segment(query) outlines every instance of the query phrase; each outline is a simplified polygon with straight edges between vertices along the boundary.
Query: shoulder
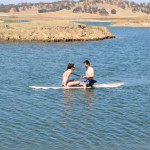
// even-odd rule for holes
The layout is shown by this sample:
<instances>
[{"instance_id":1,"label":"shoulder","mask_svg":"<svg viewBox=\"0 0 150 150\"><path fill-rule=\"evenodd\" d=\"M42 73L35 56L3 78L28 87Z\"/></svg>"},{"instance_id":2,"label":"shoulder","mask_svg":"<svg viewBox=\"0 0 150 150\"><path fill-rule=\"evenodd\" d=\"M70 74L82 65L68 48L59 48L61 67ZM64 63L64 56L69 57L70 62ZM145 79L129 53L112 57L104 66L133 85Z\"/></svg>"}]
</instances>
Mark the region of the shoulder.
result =
<instances>
[{"instance_id":1,"label":"shoulder","mask_svg":"<svg viewBox=\"0 0 150 150\"><path fill-rule=\"evenodd\" d=\"M67 74L71 74L71 69L68 69L66 72Z\"/></svg>"},{"instance_id":2,"label":"shoulder","mask_svg":"<svg viewBox=\"0 0 150 150\"><path fill-rule=\"evenodd\" d=\"M68 74L71 73L71 70L69 69L65 71L64 74Z\"/></svg>"},{"instance_id":3,"label":"shoulder","mask_svg":"<svg viewBox=\"0 0 150 150\"><path fill-rule=\"evenodd\" d=\"M90 70L88 71L94 71L93 67L90 66L88 69Z\"/></svg>"}]
</instances>

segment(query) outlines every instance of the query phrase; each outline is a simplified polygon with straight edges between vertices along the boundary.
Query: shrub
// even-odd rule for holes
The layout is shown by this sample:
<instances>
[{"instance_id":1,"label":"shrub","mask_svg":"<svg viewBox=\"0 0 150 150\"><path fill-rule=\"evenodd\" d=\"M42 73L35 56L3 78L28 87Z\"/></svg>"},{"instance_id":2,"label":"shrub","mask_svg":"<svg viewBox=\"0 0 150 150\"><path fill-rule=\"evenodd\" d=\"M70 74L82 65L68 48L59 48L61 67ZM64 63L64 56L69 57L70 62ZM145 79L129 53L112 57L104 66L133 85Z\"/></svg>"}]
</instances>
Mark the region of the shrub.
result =
<instances>
[{"instance_id":1,"label":"shrub","mask_svg":"<svg viewBox=\"0 0 150 150\"><path fill-rule=\"evenodd\" d=\"M105 10L107 9L103 8L98 10L100 15L104 16L108 16L110 14Z\"/></svg>"},{"instance_id":2,"label":"shrub","mask_svg":"<svg viewBox=\"0 0 150 150\"><path fill-rule=\"evenodd\" d=\"M116 14L116 10L114 9L112 9L111 12L111 14Z\"/></svg>"},{"instance_id":3,"label":"shrub","mask_svg":"<svg viewBox=\"0 0 150 150\"><path fill-rule=\"evenodd\" d=\"M79 6L73 9L73 13L75 13L82 12L82 8L83 7Z\"/></svg>"},{"instance_id":4,"label":"shrub","mask_svg":"<svg viewBox=\"0 0 150 150\"><path fill-rule=\"evenodd\" d=\"M125 9L126 8L124 3L123 2L119 2L118 5L120 7L123 9Z\"/></svg>"}]
</instances>

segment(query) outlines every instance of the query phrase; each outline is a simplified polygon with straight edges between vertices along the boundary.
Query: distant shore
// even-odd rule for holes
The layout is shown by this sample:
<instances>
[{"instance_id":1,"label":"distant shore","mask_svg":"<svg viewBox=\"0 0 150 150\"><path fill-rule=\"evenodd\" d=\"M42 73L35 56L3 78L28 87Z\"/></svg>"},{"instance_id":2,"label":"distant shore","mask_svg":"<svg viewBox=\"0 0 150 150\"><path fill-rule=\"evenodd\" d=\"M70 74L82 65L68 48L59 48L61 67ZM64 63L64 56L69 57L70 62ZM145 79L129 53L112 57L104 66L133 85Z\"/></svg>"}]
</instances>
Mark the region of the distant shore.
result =
<instances>
[{"instance_id":1,"label":"distant shore","mask_svg":"<svg viewBox=\"0 0 150 150\"><path fill-rule=\"evenodd\" d=\"M125 13L123 16L120 14L113 16L101 16L92 14L80 13L71 13L71 14L65 11L46 13L41 14L33 12L15 13L0 13L0 22L1 24L3 20L17 20L15 21L22 20L27 20L43 22L44 21L50 21L50 23L56 21L56 22L61 20L63 22L67 20L68 21L73 22L73 21L77 22L81 21L90 22L111 22L110 26L113 27L131 27L150 28L150 17L149 15L139 14L134 13L129 15L125 15ZM60 25L59 23L58 25Z\"/></svg>"},{"instance_id":2,"label":"distant shore","mask_svg":"<svg viewBox=\"0 0 150 150\"><path fill-rule=\"evenodd\" d=\"M77 22L83 21L88 22L110 22L109 26L114 27L138 27L149 28L150 26L150 18L146 16L146 17L141 16L137 17L118 17L114 18L110 17L105 17L87 16L83 14L81 15L84 15L80 17L78 16L73 16L69 15L68 17L64 16L62 16L56 13L56 14L55 18L51 13L47 14L39 14L35 15L25 14L19 14L15 13L17 14L1 14L0 19L0 41L3 42L9 42L7 41L15 42L13 41L20 42L59 42L80 41L87 41L102 40L111 38L115 38L115 36L109 32L109 31L106 27L94 26L90 26L82 24L74 23Z\"/></svg>"},{"instance_id":3,"label":"distant shore","mask_svg":"<svg viewBox=\"0 0 150 150\"><path fill-rule=\"evenodd\" d=\"M139 21L135 22L134 21L132 22L114 22L109 25L109 26L114 27L126 27L139 28L150 28L150 22L137 22Z\"/></svg>"},{"instance_id":4,"label":"distant shore","mask_svg":"<svg viewBox=\"0 0 150 150\"><path fill-rule=\"evenodd\" d=\"M134 18L128 17L124 18L102 18L98 19L98 18L93 19L95 18L91 19L93 18L89 19L80 19L80 21L89 22L108 22L111 24L108 26L113 27L125 27L140 28L150 28L150 18L146 18L142 17L144 18L138 17L140 18L134 17L136 18L132 17Z\"/></svg>"},{"instance_id":5,"label":"distant shore","mask_svg":"<svg viewBox=\"0 0 150 150\"><path fill-rule=\"evenodd\" d=\"M21 22L1 22L0 25L0 41L31 41L50 42L58 42L77 41L87 41L98 40L102 40L110 38L114 38L115 36L110 33L106 27L87 26L83 24L73 23L75 22L64 20L56 20L54 21L41 21Z\"/></svg>"}]
</instances>

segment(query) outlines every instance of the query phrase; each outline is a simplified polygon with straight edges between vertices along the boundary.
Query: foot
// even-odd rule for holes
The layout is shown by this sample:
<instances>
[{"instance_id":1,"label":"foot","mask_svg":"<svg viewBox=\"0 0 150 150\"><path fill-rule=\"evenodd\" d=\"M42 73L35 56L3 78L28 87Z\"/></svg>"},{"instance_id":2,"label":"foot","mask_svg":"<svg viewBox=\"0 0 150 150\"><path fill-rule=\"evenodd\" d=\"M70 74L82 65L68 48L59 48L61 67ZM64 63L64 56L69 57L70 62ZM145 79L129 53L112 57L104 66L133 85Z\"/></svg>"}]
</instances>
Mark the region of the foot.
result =
<instances>
[{"instance_id":1,"label":"foot","mask_svg":"<svg viewBox=\"0 0 150 150\"><path fill-rule=\"evenodd\" d=\"M83 83L83 84L84 89L88 88L86 87L86 83Z\"/></svg>"}]
</instances>

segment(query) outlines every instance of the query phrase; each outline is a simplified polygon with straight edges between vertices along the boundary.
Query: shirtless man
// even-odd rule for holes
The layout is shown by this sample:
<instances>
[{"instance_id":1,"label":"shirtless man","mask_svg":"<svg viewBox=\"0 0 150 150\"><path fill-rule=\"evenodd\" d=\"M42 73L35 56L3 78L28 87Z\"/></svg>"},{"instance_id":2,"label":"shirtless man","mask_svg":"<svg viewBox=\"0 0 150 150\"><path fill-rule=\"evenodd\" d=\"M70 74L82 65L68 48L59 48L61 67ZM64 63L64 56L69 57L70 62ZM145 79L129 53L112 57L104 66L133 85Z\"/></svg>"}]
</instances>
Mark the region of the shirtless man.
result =
<instances>
[{"instance_id":1,"label":"shirtless man","mask_svg":"<svg viewBox=\"0 0 150 150\"><path fill-rule=\"evenodd\" d=\"M90 66L90 62L87 60L86 60L83 62L85 67L87 70L86 71L86 75L81 77L82 79L86 79L84 82L88 88L90 85L92 87L94 84L95 83L97 82L94 80L94 69Z\"/></svg>"},{"instance_id":2,"label":"shirtless man","mask_svg":"<svg viewBox=\"0 0 150 150\"><path fill-rule=\"evenodd\" d=\"M74 64L68 64L67 70L63 73L62 80L62 86L66 87L77 86L82 86L86 87L85 83L80 83L79 81L69 80L69 78L71 74L74 70L75 68Z\"/></svg>"}]
</instances>

